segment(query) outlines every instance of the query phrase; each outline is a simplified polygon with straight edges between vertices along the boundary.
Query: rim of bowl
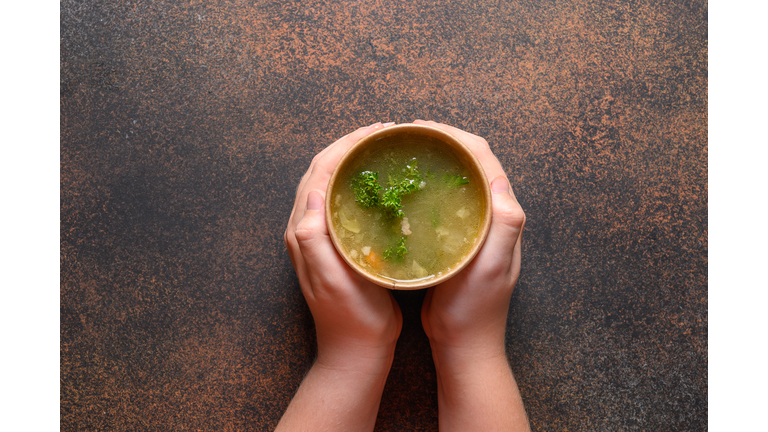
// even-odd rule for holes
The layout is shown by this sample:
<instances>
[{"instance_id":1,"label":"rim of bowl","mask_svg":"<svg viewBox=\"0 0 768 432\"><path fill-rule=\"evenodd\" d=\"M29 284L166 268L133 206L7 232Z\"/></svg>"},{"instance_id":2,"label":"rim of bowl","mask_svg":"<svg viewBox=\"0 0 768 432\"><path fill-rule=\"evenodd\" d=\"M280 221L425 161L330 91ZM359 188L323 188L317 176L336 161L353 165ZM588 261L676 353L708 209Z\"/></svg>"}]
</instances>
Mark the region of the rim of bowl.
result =
<instances>
[{"instance_id":1,"label":"rim of bowl","mask_svg":"<svg viewBox=\"0 0 768 432\"><path fill-rule=\"evenodd\" d=\"M337 252L342 258L354 271L373 283L386 288L396 290L411 290L427 288L441 283L453 277L467 266L474 258L482 247L489 232L492 214L490 185L483 168L476 156L463 142L453 135L443 130L430 126L407 123L387 127L372 133L360 139L341 157L332 174L326 192L325 208L328 231ZM485 212L478 234L472 246L462 259L447 272L440 275L426 279L406 280L396 280L368 272L365 268L352 259L345 253L334 227L331 209L331 201L332 192L342 168L362 152L375 145L384 138L399 134L412 134L435 138L450 149L460 162L468 168L474 177L483 179L480 186Z\"/></svg>"}]
</instances>

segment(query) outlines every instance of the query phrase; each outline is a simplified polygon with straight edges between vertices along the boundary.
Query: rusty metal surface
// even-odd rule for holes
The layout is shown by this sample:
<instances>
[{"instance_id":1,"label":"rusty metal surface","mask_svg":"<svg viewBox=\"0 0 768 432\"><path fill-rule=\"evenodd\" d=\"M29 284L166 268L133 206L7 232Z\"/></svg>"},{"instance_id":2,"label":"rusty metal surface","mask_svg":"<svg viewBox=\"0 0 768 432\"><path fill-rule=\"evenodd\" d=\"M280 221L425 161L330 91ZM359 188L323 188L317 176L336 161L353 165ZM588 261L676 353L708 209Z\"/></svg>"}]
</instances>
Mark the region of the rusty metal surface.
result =
<instances>
[{"instance_id":1,"label":"rusty metal surface","mask_svg":"<svg viewBox=\"0 0 768 432\"><path fill-rule=\"evenodd\" d=\"M522 275L512 300L507 338L508 352L534 430L707 430L707 3L691 1L491 1L219 2L79 1L61 1L61 430L271 430L312 362L315 346L312 321L281 239L297 183L316 152L357 127L380 121L408 122L418 118L443 122L485 137L504 166L527 216ZM382 431L437 430L436 382L429 347L417 316L424 291L397 293L406 320L375 428Z\"/></svg>"}]
</instances>

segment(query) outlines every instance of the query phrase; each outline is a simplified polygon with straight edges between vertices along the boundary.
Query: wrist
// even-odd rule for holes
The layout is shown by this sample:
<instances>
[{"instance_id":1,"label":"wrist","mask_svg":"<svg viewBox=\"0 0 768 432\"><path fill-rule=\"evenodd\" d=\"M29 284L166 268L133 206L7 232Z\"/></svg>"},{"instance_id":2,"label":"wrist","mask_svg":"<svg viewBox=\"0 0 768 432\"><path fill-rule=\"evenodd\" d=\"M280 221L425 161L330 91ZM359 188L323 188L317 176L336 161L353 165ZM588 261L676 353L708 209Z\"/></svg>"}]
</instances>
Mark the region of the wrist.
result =
<instances>
[{"instance_id":1,"label":"wrist","mask_svg":"<svg viewBox=\"0 0 768 432\"><path fill-rule=\"evenodd\" d=\"M308 430L373 430L382 394L392 362L395 349L377 349L355 345L340 346L320 343L318 347L318 357L306 376L276 429L281 431Z\"/></svg>"},{"instance_id":2,"label":"wrist","mask_svg":"<svg viewBox=\"0 0 768 432\"><path fill-rule=\"evenodd\" d=\"M465 325L449 328L431 323L428 335L433 355L442 358L454 357L468 360L478 360L506 355L505 338L505 322L499 323L476 323L472 326Z\"/></svg>"},{"instance_id":3,"label":"wrist","mask_svg":"<svg viewBox=\"0 0 768 432\"><path fill-rule=\"evenodd\" d=\"M493 431L511 430L530 431L527 421L521 397L509 364L505 349L494 346L480 351L476 351L462 347L433 346L433 354L436 369L440 430L476 430Z\"/></svg>"},{"instance_id":4,"label":"wrist","mask_svg":"<svg viewBox=\"0 0 768 432\"><path fill-rule=\"evenodd\" d=\"M507 365L507 358L506 349L503 342L499 343L489 341L485 343L457 344L447 344L430 341L434 363L438 374L468 373L491 366L495 367L500 364Z\"/></svg>"},{"instance_id":5,"label":"wrist","mask_svg":"<svg viewBox=\"0 0 768 432\"><path fill-rule=\"evenodd\" d=\"M318 339L318 356L314 366L324 369L371 375L382 374L386 376L390 370L394 357L395 343L380 345L368 345L348 342L342 343L321 343Z\"/></svg>"}]
</instances>

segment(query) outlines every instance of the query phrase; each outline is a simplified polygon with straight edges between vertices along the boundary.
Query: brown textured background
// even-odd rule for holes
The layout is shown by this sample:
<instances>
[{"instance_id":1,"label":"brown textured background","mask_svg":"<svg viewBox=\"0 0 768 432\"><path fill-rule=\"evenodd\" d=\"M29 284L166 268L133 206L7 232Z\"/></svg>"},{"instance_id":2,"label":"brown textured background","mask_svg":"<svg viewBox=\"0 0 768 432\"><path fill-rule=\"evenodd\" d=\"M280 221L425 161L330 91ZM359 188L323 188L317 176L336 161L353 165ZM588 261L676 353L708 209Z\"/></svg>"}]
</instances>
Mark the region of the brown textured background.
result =
<instances>
[{"instance_id":1,"label":"brown textured background","mask_svg":"<svg viewBox=\"0 0 768 432\"><path fill-rule=\"evenodd\" d=\"M707 3L703 1L529 0L384 2L380 1L65 1L60 2L61 176L61 429L66 431L203 430L272 430L311 363L315 349L313 324L282 241L296 186L313 155L340 136L375 121L409 122L417 118L441 121L485 137L507 171L527 216L522 274L509 310L508 351L534 431L707 430ZM437 430L436 382L428 344L417 317L424 291L397 293L406 321L381 405L377 431Z\"/></svg>"}]
</instances>

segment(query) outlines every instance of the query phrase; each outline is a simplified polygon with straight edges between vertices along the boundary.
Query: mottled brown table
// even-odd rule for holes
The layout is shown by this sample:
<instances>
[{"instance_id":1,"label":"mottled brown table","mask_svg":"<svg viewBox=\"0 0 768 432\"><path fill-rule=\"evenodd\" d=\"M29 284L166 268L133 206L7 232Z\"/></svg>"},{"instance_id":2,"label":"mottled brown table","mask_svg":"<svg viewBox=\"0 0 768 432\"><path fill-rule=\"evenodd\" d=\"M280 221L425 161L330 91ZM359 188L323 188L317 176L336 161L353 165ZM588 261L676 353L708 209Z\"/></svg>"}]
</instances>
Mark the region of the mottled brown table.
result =
<instances>
[{"instance_id":1,"label":"mottled brown table","mask_svg":"<svg viewBox=\"0 0 768 432\"><path fill-rule=\"evenodd\" d=\"M282 240L296 185L315 153L354 128L378 121L408 122L418 118L448 123L487 138L508 173L527 216L522 274L511 303L507 341L509 357L535 431L707 430L707 55L707 3L702 1L383 1L63 1L61 6L61 430L69 431L207 430L212 431L271 430L312 362L315 348L313 324ZM377 431L437 430L436 382L429 347L417 316L424 291L396 293L406 320L381 405Z\"/></svg>"}]
</instances>

